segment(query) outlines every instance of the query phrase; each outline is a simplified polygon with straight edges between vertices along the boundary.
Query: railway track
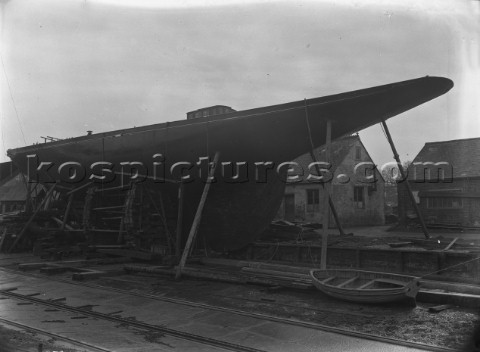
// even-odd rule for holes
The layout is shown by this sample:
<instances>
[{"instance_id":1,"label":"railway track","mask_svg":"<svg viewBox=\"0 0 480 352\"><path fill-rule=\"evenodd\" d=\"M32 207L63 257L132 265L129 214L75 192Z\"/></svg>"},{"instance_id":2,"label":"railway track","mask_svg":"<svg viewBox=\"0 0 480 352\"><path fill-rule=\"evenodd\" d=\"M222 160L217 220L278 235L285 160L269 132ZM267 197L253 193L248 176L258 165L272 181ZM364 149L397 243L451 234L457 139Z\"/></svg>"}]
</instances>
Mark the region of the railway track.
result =
<instances>
[{"instance_id":1,"label":"railway track","mask_svg":"<svg viewBox=\"0 0 480 352\"><path fill-rule=\"evenodd\" d=\"M36 334L43 335L53 338L58 341L66 342L77 347L87 349L93 352L114 352L113 350L107 349L88 343L59 334L54 333L41 329L36 328L25 324L21 324L17 322L8 319L0 318L0 323L18 328L28 332L32 332Z\"/></svg>"},{"instance_id":2,"label":"railway track","mask_svg":"<svg viewBox=\"0 0 480 352\"><path fill-rule=\"evenodd\" d=\"M429 351L448 352L454 351L454 349L381 336L350 330L329 326L322 324L275 316L262 313L245 311L238 309L218 306L175 298L165 297L147 293L127 290L83 282L78 282L35 273L30 273L1 267L0 271L2 270L19 275L45 279L85 287L95 288L117 293L126 294L132 296L152 299L158 301L223 312L257 319L308 328L376 341L386 343ZM35 297L22 295L8 290L0 290L0 294L21 300L28 301L33 303L47 305L56 309L66 310L96 318L112 321L140 328L159 332L180 338L234 351L263 351L258 349L231 343L185 332L169 328L131 320L93 311L89 311L78 307L69 306L61 303L43 300Z\"/></svg>"},{"instance_id":3,"label":"railway track","mask_svg":"<svg viewBox=\"0 0 480 352\"><path fill-rule=\"evenodd\" d=\"M161 326L155 325L120 317L114 315L98 312L80 307L76 307L54 301L51 301L34 297L30 295L17 294L11 290L1 290L0 294L4 296L60 310L67 311L98 319L100 319L147 330L155 332L160 332L180 339L192 341L227 350L242 352L265 352L262 350L211 338ZM32 329L30 326L26 328ZM102 351L110 351L104 349Z\"/></svg>"}]
</instances>

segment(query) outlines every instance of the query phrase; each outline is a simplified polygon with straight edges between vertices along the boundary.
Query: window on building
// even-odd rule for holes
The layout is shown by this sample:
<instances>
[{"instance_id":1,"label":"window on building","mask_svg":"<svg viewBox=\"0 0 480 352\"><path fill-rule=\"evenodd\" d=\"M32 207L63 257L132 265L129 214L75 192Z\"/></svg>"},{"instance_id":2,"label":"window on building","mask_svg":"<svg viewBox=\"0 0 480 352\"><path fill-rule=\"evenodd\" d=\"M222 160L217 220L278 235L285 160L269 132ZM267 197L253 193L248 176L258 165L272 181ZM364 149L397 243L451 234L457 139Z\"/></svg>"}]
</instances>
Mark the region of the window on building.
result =
<instances>
[{"instance_id":1,"label":"window on building","mask_svg":"<svg viewBox=\"0 0 480 352\"><path fill-rule=\"evenodd\" d=\"M438 171L438 176L439 180L444 181L445 179L445 170L442 168L441 167Z\"/></svg>"},{"instance_id":2,"label":"window on building","mask_svg":"<svg viewBox=\"0 0 480 352\"><path fill-rule=\"evenodd\" d=\"M360 146L356 146L355 149L355 159L357 160L361 160L361 148Z\"/></svg>"},{"instance_id":3,"label":"window on building","mask_svg":"<svg viewBox=\"0 0 480 352\"><path fill-rule=\"evenodd\" d=\"M364 191L364 187L362 186L354 186L354 204L356 208L363 209L365 208L365 202Z\"/></svg>"},{"instance_id":4,"label":"window on building","mask_svg":"<svg viewBox=\"0 0 480 352\"><path fill-rule=\"evenodd\" d=\"M463 207L463 203L461 198L459 197L427 197L427 206L428 208L437 209L454 209L461 208Z\"/></svg>"},{"instance_id":5,"label":"window on building","mask_svg":"<svg viewBox=\"0 0 480 352\"><path fill-rule=\"evenodd\" d=\"M307 194L307 205L306 209L307 213L314 213L319 211L319 190L317 189L308 189L310 190L306 190Z\"/></svg>"}]
</instances>

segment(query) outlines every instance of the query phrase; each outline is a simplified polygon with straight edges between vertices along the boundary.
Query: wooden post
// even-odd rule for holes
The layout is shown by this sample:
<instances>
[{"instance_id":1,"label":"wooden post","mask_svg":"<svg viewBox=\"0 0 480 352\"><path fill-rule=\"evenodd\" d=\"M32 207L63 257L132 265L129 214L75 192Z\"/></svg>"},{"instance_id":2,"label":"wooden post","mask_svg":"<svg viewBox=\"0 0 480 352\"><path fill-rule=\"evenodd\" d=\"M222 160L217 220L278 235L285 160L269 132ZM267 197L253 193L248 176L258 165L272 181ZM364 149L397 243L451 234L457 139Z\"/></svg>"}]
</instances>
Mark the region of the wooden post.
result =
<instances>
[{"instance_id":1,"label":"wooden post","mask_svg":"<svg viewBox=\"0 0 480 352\"><path fill-rule=\"evenodd\" d=\"M399 171L404 181L408 191L409 196L415 211L419 219L425 238L429 240L430 236L424 221L423 217L417 204L411 188L406 174L401 163L399 156L388 128L386 122L382 120L382 125L385 131L388 141L390 145L399 169Z\"/></svg>"},{"instance_id":2,"label":"wooden post","mask_svg":"<svg viewBox=\"0 0 480 352\"><path fill-rule=\"evenodd\" d=\"M340 235L345 235L345 233L343 227L341 223L337 212L331 196L331 192L330 191L329 197L329 201L330 209L335 220L335 222L340 233ZM332 181L333 183L333 180Z\"/></svg>"},{"instance_id":3,"label":"wooden post","mask_svg":"<svg viewBox=\"0 0 480 352\"><path fill-rule=\"evenodd\" d=\"M330 207L329 201L330 199L330 190L331 182L323 183L324 187L324 203L323 212L324 210L322 225L322 237L321 260L321 269L325 270L327 263L327 256L328 234L329 213ZM331 139L331 121L327 119L326 132L326 148L325 153L326 161L330 163Z\"/></svg>"},{"instance_id":4,"label":"wooden post","mask_svg":"<svg viewBox=\"0 0 480 352\"><path fill-rule=\"evenodd\" d=\"M317 161L314 153L314 146L311 134L311 132L309 120L306 99L305 101L305 109L306 123L309 137L310 145L310 155L312 159L312 161L316 162ZM331 198L331 194L329 194L329 202L328 202L336 223L338 229L340 233L340 235L345 235L345 233L342 225L339 219L338 214L335 208L335 206ZM316 170L318 175L320 175L320 169L318 165L319 164L315 164ZM322 185L325 190L325 187L323 183ZM327 122L327 126L328 124L330 122Z\"/></svg>"},{"instance_id":5,"label":"wooden post","mask_svg":"<svg viewBox=\"0 0 480 352\"><path fill-rule=\"evenodd\" d=\"M206 200L211 183L209 180L214 177L215 170L218 163L219 156L219 152L217 151L214 158L213 165L209 173L199 204L192 224L186 244L183 252L182 257L178 266L175 278L178 279L180 278L182 270L185 265L190 249L195 237L200 223L203 210Z\"/></svg>"},{"instance_id":6,"label":"wooden post","mask_svg":"<svg viewBox=\"0 0 480 352\"><path fill-rule=\"evenodd\" d=\"M71 208L73 201L74 194L73 193L69 195L67 206L65 211L63 221L61 227L62 232L64 230L68 220L68 218Z\"/></svg>"},{"instance_id":7,"label":"wooden post","mask_svg":"<svg viewBox=\"0 0 480 352\"><path fill-rule=\"evenodd\" d=\"M20 171L20 175L21 175L26 188L25 211L28 215L29 214L32 212L32 201L31 192L32 194L31 184L25 175L21 172Z\"/></svg>"},{"instance_id":8,"label":"wooden post","mask_svg":"<svg viewBox=\"0 0 480 352\"><path fill-rule=\"evenodd\" d=\"M49 189L41 203L39 205L34 212L30 217L19 234L14 242L8 251L8 253L11 253L16 246L27 230L29 226L37 214L46 202L53 192L55 188L56 184L53 184L51 188Z\"/></svg>"},{"instance_id":9,"label":"wooden post","mask_svg":"<svg viewBox=\"0 0 480 352\"><path fill-rule=\"evenodd\" d=\"M91 239L89 235L89 231L91 226L90 218L91 220L91 211L93 199L94 198L97 187L93 186L88 189L84 198L84 204L82 216L82 222L84 233L87 239L87 242L90 242Z\"/></svg>"},{"instance_id":10,"label":"wooden post","mask_svg":"<svg viewBox=\"0 0 480 352\"><path fill-rule=\"evenodd\" d=\"M182 237L183 217L183 213L184 193L185 191L183 183L180 183L178 193L178 213L177 220L176 233L176 237L175 256L180 259L181 253Z\"/></svg>"}]
</instances>

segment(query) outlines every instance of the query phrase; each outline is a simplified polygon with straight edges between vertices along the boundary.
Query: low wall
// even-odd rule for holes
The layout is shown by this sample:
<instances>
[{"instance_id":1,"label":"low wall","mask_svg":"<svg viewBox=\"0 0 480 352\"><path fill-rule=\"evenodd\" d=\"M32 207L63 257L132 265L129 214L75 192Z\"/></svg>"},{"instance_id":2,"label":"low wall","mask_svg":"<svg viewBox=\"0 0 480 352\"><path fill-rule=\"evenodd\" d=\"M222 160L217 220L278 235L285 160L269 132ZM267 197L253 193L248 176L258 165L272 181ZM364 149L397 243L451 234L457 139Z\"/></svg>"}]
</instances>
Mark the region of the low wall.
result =
<instances>
[{"instance_id":1,"label":"low wall","mask_svg":"<svg viewBox=\"0 0 480 352\"><path fill-rule=\"evenodd\" d=\"M327 254L327 267L360 269L408 274L422 276L432 273L428 278L437 279L441 278L454 281L458 281L480 283L480 253L476 252L429 250L419 250L404 248L384 249L343 247L329 247ZM321 252L321 245L287 244L265 243L257 243L251 245L239 255L238 259L281 262L287 264L302 265L316 267L320 266Z\"/></svg>"}]
</instances>

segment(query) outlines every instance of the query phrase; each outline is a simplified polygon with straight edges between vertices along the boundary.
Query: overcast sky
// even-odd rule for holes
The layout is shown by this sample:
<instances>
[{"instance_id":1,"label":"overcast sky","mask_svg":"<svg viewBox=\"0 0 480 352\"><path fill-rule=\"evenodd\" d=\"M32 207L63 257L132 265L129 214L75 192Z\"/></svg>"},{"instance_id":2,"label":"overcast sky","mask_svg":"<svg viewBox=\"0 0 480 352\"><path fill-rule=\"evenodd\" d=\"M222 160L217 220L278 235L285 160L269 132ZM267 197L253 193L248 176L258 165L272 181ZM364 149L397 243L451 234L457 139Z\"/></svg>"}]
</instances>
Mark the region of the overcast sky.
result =
<instances>
[{"instance_id":1,"label":"overcast sky","mask_svg":"<svg viewBox=\"0 0 480 352\"><path fill-rule=\"evenodd\" d=\"M100 132L167 121L185 119L185 112L212 105L223 104L239 110L327 95L430 75L449 77L456 86L447 94L408 112L393 118L388 122L402 158L410 161L427 142L480 136L480 44L480 1L344 1L340 3L332 1L138 1L64 0L1 0L1 128L0 161L6 161L5 150L41 141L40 135L62 138L84 135L89 130ZM392 154L379 125L360 132L362 139L375 162L381 164L392 160Z\"/></svg>"}]
</instances>

